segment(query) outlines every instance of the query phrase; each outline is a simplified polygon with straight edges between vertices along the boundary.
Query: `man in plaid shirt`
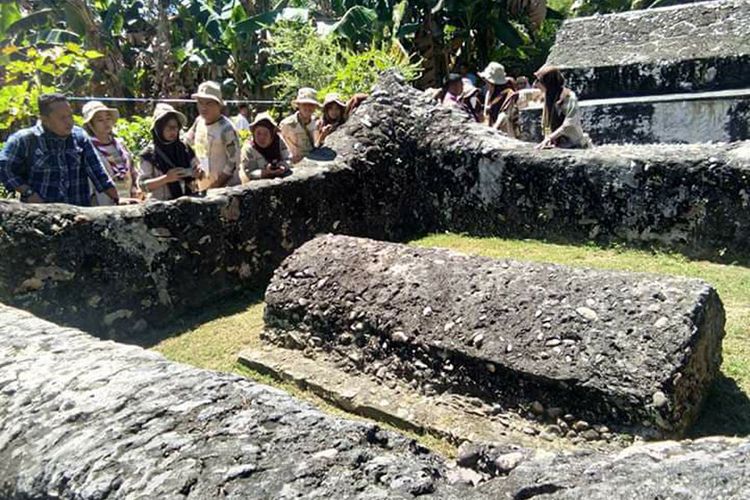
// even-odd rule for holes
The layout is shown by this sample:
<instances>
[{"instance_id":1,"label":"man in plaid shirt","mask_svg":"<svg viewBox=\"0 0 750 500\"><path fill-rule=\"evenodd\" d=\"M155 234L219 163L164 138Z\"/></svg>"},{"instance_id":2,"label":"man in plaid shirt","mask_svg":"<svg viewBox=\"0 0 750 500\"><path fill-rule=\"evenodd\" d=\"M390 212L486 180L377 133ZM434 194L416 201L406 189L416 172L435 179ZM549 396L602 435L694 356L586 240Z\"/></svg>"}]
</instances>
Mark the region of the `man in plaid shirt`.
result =
<instances>
[{"instance_id":1,"label":"man in plaid shirt","mask_svg":"<svg viewBox=\"0 0 750 500\"><path fill-rule=\"evenodd\" d=\"M82 206L90 206L92 194L89 189L89 179L99 192L104 192L118 204L119 200L116 188L94 150L89 138L82 129L73 125L73 113L67 98L61 94L45 94L39 97L40 122L33 127L18 131L9 138L0 154L0 180L8 190L17 190L22 201L32 203L65 203Z\"/></svg>"}]
</instances>

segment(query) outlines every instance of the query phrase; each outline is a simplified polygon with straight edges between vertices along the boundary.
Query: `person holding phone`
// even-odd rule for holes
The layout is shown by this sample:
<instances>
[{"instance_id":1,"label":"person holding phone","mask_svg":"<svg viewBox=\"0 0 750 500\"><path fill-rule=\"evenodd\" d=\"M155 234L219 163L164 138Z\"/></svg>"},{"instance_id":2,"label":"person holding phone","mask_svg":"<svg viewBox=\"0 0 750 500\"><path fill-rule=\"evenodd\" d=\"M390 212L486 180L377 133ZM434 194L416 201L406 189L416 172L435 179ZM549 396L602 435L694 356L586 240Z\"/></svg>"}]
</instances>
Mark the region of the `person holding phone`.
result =
<instances>
[{"instance_id":1,"label":"person holding phone","mask_svg":"<svg viewBox=\"0 0 750 500\"><path fill-rule=\"evenodd\" d=\"M140 153L141 169L139 183L142 190L147 194L147 198L164 201L178 198L182 196L198 194L197 180L204 178L205 173L200 167L200 163L191 147L184 143L180 137L180 130L186 126L187 118L168 104L158 103L153 114L152 129L152 142Z\"/></svg>"},{"instance_id":2,"label":"person holding phone","mask_svg":"<svg viewBox=\"0 0 750 500\"><path fill-rule=\"evenodd\" d=\"M243 184L258 179L264 179L287 176L292 172L289 166L291 154L287 145L281 136L277 124L269 113L260 113L250 125L252 136L246 142L242 152L240 166L240 174Z\"/></svg>"}]
</instances>

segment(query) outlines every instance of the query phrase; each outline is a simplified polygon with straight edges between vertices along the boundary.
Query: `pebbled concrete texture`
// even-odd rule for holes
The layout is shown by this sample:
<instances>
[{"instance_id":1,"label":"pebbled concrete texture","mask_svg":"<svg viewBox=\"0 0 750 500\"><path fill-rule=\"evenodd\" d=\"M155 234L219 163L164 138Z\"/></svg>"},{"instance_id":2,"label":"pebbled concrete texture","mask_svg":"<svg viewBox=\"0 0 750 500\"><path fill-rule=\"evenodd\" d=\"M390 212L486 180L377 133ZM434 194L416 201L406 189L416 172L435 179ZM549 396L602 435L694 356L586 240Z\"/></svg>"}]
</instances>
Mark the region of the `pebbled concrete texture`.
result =
<instances>
[{"instance_id":1,"label":"pebbled concrete texture","mask_svg":"<svg viewBox=\"0 0 750 500\"><path fill-rule=\"evenodd\" d=\"M382 370L430 391L471 394L508 409L536 401L587 421L611 426L649 426L667 435L681 435L697 415L707 391L719 371L724 330L724 311L716 290L701 280L644 274L596 270L470 256L440 249L420 249L398 244L328 234L306 243L281 264L266 292L265 328L262 338L286 347L339 354L341 367L374 374Z\"/></svg>"}]
</instances>

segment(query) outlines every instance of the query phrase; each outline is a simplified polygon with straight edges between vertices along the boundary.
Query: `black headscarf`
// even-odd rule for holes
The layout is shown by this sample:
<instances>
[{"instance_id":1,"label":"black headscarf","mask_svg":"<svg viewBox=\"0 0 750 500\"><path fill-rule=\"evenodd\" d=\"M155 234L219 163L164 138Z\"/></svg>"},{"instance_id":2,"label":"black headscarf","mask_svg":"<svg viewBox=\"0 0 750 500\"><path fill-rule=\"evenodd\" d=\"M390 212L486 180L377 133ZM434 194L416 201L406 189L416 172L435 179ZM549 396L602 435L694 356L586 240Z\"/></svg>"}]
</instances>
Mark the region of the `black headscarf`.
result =
<instances>
[{"instance_id":1,"label":"black headscarf","mask_svg":"<svg viewBox=\"0 0 750 500\"><path fill-rule=\"evenodd\" d=\"M179 138L171 142L163 141L163 130L169 120L173 118L179 121L175 113L167 113L156 122L152 131L152 143L140 155L142 159L147 161L165 175L171 168L192 168L192 162L195 157L194 151ZM170 194L170 198L174 199L184 195L192 194L189 184L193 177L187 177L182 179L184 183L178 181L167 184Z\"/></svg>"},{"instance_id":2,"label":"black headscarf","mask_svg":"<svg viewBox=\"0 0 750 500\"><path fill-rule=\"evenodd\" d=\"M268 120L263 120L256 124L254 128L263 127L269 130L273 138L272 144L264 148L259 146L254 139L252 143L253 148L261 154L268 163L279 162L283 160L281 152L281 140L277 130Z\"/></svg>"}]
</instances>

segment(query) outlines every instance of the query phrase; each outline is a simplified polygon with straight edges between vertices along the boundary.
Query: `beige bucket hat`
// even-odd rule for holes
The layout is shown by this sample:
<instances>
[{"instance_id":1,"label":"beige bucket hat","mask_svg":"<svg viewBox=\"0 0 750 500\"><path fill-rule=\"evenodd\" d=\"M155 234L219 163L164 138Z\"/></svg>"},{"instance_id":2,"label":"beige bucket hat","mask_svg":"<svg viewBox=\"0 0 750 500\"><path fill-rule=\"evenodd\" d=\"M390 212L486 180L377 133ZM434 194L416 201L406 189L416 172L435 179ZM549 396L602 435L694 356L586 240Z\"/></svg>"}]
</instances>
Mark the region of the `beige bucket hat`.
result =
<instances>
[{"instance_id":1,"label":"beige bucket hat","mask_svg":"<svg viewBox=\"0 0 750 500\"><path fill-rule=\"evenodd\" d=\"M156 123L166 116L170 114L174 114L177 118L182 128L185 128L187 125L187 120L186 116L182 113L178 111L172 106L166 103L157 103L152 116L151 129L154 130Z\"/></svg>"},{"instance_id":2,"label":"beige bucket hat","mask_svg":"<svg viewBox=\"0 0 750 500\"><path fill-rule=\"evenodd\" d=\"M346 103L343 101L338 93L330 93L325 96L325 98L323 103L323 107L327 107L330 104L335 103L339 105L344 108L346 108Z\"/></svg>"},{"instance_id":3,"label":"beige bucket hat","mask_svg":"<svg viewBox=\"0 0 750 500\"><path fill-rule=\"evenodd\" d=\"M317 93L315 89L306 87L304 88L299 88L297 96L292 102L295 107L301 104L313 104L319 107L321 106L317 99Z\"/></svg>"},{"instance_id":4,"label":"beige bucket hat","mask_svg":"<svg viewBox=\"0 0 750 500\"><path fill-rule=\"evenodd\" d=\"M490 62L485 69L485 70L479 73L479 76L483 79L491 83L496 85L500 85L505 84L508 80L504 67L502 64L495 62Z\"/></svg>"},{"instance_id":5,"label":"beige bucket hat","mask_svg":"<svg viewBox=\"0 0 750 500\"><path fill-rule=\"evenodd\" d=\"M83 121L84 124L88 124L94 117L98 112L106 112L110 113L114 116L114 120L119 119L119 111L114 108L110 108L100 101L90 101L85 104L82 109Z\"/></svg>"},{"instance_id":6,"label":"beige bucket hat","mask_svg":"<svg viewBox=\"0 0 750 500\"><path fill-rule=\"evenodd\" d=\"M274 128L278 128L278 124L268 112L262 112L264 113L259 113L249 125L250 129L252 129L259 124L264 121L269 122Z\"/></svg>"},{"instance_id":7,"label":"beige bucket hat","mask_svg":"<svg viewBox=\"0 0 750 500\"><path fill-rule=\"evenodd\" d=\"M200 84L196 93L192 94L191 98L196 99L200 98L213 100L217 102L222 106L224 106L224 103L222 95L221 87L219 83L214 81L207 81Z\"/></svg>"}]
</instances>

